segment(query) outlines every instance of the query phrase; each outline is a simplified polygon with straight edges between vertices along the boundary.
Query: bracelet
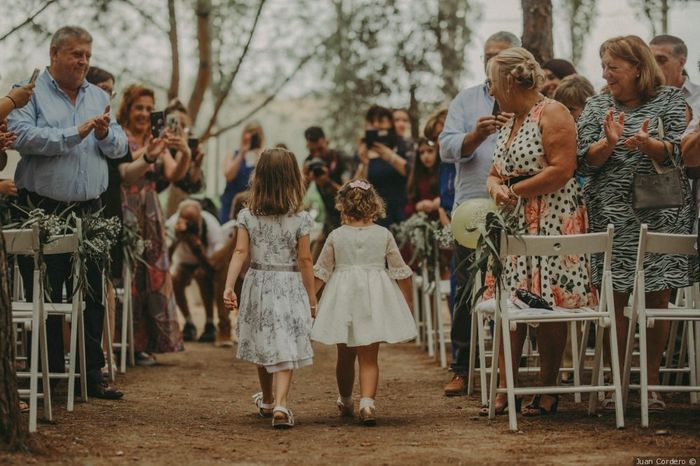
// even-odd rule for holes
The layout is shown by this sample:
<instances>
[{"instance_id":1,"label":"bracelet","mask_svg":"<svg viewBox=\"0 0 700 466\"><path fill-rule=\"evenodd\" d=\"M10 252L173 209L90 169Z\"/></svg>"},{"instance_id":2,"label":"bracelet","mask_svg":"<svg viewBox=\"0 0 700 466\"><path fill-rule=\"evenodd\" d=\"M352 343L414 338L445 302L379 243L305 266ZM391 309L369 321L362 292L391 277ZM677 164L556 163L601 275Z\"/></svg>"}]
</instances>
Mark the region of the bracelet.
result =
<instances>
[{"instance_id":1,"label":"bracelet","mask_svg":"<svg viewBox=\"0 0 700 466\"><path fill-rule=\"evenodd\" d=\"M14 109L18 108L17 107L17 104L15 100L9 95L4 96L9 99L13 104Z\"/></svg>"},{"instance_id":2,"label":"bracelet","mask_svg":"<svg viewBox=\"0 0 700 466\"><path fill-rule=\"evenodd\" d=\"M157 160L157 159L152 160L148 158L148 152L144 153L143 158L146 162L146 163L150 164L154 164Z\"/></svg>"},{"instance_id":3,"label":"bracelet","mask_svg":"<svg viewBox=\"0 0 700 466\"><path fill-rule=\"evenodd\" d=\"M510 194L514 197L516 198L520 198L520 195L517 194L514 189L514 185L510 185L509 190Z\"/></svg>"}]
</instances>

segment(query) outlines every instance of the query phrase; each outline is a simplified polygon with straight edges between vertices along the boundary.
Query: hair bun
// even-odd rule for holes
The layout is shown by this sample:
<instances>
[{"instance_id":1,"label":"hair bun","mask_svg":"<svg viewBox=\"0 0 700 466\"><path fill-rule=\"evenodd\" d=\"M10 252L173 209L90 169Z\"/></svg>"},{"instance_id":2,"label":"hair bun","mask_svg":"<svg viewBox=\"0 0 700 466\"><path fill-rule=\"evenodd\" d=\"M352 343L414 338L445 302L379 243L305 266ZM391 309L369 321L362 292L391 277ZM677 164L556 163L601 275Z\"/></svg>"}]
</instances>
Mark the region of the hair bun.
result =
<instances>
[{"instance_id":1,"label":"hair bun","mask_svg":"<svg viewBox=\"0 0 700 466\"><path fill-rule=\"evenodd\" d=\"M534 87L536 80L536 74L535 70L537 66L537 64L531 60L524 60L518 64L512 69L511 74L517 83L522 86L530 89Z\"/></svg>"}]
</instances>

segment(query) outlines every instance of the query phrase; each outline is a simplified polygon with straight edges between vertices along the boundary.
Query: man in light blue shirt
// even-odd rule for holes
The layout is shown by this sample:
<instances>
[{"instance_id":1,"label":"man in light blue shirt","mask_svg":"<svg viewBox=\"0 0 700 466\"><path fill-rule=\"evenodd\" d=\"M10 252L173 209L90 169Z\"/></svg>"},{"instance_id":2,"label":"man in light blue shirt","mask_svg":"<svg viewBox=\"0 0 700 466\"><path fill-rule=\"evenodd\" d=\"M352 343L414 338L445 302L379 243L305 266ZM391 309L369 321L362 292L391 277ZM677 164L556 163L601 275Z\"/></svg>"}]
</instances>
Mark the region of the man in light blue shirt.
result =
<instances>
[{"instance_id":1,"label":"man in light blue shirt","mask_svg":"<svg viewBox=\"0 0 700 466\"><path fill-rule=\"evenodd\" d=\"M498 131L501 123L494 114L494 101L486 82L461 91L450 104L444 128L439 137L441 161L454 163L457 170L455 182L455 201L453 209L466 200L489 197L486 190L486 181L490 169ZM453 378L445 387L445 396L455 396L466 394L470 344L471 321L470 316L470 291L465 288L468 280L467 271L473 251L456 243L455 254L456 296L451 333L452 347L456 349L456 357L451 366ZM484 66L503 49L520 46L520 40L512 33L501 31L489 37L484 46Z\"/></svg>"},{"instance_id":2,"label":"man in light blue shirt","mask_svg":"<svg viewBox=\"0 0 700 466\"><path fill-rule=\"evenodd\" d=\"M18 188L18 204L27 210L38 206L51 213L74 212L79 216L100 210L100 195L106 190L108 182L108 167L106 158L122 158L127 152L127 139L125 133L110 114L108 96L104 91L85 80L91 55L92 38L84 28L67 26L57 30L52 39L50 49L50 66L39 75L31 101L23 108L14 110L8 117L8 128L17 135L13 147L22 155L15 174L15 181ZM104 319L104 307L101 302L102 286L100 266L88 261L87 278L89 289L85 296L86 306L84 314L88 395L110 399L120 398L122 394L108 385L101 374L104 361L101 345ZM47 273L53 301L61 301L63 285L71 280L71 255L46 256ZM50 316L47 321L49 364L51 372L64 372L64 361L62 316ZM25 257L20 264L28 298L32 296L32 261Z\"/></svg>"}]
</instances>

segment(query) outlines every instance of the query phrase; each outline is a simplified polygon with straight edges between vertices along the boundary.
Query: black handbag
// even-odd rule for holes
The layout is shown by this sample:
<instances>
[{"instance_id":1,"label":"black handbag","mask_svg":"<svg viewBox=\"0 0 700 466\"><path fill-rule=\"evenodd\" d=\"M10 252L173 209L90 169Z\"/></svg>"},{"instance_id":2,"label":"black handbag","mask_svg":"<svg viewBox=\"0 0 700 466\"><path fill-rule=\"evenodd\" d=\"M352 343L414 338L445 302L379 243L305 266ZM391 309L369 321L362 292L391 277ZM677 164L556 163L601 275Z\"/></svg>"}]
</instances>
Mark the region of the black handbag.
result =
<instances>
[{"instance_id":1,"label":"black handbag","mask_svg":"<svg viewBox=\"0 0 700 466\"><path fill-rule=\"evenodd\" d=\"M635 209L655 209L678 208L683 206L683 193L682 189L683 177L682 169L678 166L672 154L670 154L664 141L664 146L666 153L666 157L670 158L674 166L666 170L661 167L657 161L650 157L649 158L657 173L653 174L641 174L635 173L633 180L632 207ZM664 133L661 117L658 120L658 134L659 138L663 143Z\"/></svg>"}]
</instances>

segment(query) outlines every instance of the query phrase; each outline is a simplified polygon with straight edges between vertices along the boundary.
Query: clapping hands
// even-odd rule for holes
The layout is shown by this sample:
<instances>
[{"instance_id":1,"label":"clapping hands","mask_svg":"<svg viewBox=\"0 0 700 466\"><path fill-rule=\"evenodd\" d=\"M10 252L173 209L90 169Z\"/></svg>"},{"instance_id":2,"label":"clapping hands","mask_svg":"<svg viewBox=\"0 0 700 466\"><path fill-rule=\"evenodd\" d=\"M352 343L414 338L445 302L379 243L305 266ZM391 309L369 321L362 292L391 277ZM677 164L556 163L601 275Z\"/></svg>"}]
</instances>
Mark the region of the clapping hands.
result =
<instances>
[{"instance_id":1,"label":"clapping hands","mask_svg":"<svg viewBox=\"0 0 700 466\"><path fill-rule=\"evenodd\" d=\"M621 112L616 120L614 117L614 109L610 108L606 113L603 126L607 142L610 147L615 147L619 141L623 134L624 126L624 112Z\"/></svg>"},{"instance_id":2,"label":"clapping hands","mask_svg":"<svg viewBox=\"0 0 700 466\"><path fill-rule=\"evenodd\" d=\"M10 148L16 139L16 133L7 131L7 124L5 120L0 123L0 150L4 151L5 150Z\"/></svg>"},{"instance_id":3,"label":"clapping hands","mask_svg":"<svg viewBox=\"0 0 700 466\"><path fill-rule=\"evenodd\" d=\"M100 140L104 139L108 135L110 120L111 122L110 106L108 105L105 109L103 114L85 121L78 127L78 131L81 138L82 139L86 138L94 129L95 132L95 137Z\"/></svg>"},{"instance_id":4,"label":"clapping hands","mask_svg":"<svg viewBox=\"0 0 700 466\"><path fill-rule=\"evenodd\" d=\"M645 146L649 141L649 126L650 120L645 118L640 128L636 134L625 141L625 146L632 149L639 149Z\"/></svg>"}]
</instances>

